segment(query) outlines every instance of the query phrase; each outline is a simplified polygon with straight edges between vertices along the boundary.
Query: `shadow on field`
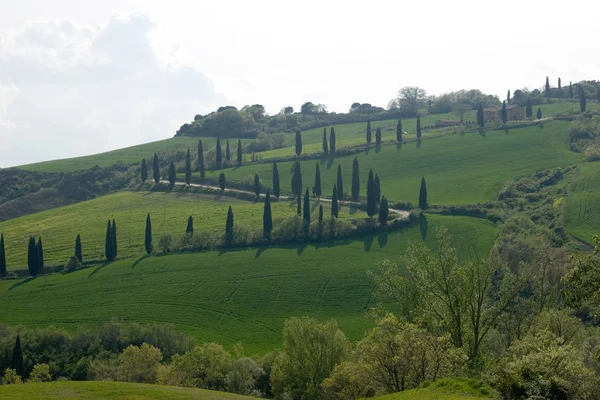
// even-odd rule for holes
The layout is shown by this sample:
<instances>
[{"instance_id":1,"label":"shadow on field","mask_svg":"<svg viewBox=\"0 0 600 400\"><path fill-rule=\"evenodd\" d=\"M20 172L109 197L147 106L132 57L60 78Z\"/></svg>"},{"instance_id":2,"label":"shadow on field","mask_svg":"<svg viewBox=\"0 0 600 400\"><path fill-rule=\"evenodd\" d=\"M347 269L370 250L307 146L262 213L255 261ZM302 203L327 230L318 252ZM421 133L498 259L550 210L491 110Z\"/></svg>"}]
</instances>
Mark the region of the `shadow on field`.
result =
<instances>
[{"instance_id":1,"label":"shadow on field","mask_svg":"<svg viewBox=\"0 0 600 400\"><path fill-rule=\"evenodd\" d=\"M382 148L381 145L377 145L375 149L375 153L378 154L380 153Z\"/></svg>"},{"instance_id":2,"label":"shadow on field","mask_svg":"<svg viewBox=\"0 0 600 400\"><path fill-rule=\"evenodd\" d=\"M378 242L380 249L382 249L387 245L388 241L388 234L387 232L383 232L378 235Z\"/></svg>"},{"instance_id":3,"label":"shadow on field","mask_svg":"<svg viewBox=\"0 0 600 400\"><path fill-rule=\"evenodd\" d=\"M335 157L336 156L331 156L327 159L326 168L329 169L330 169L333 164Z\"/></svg>"},{"instance_id":4,"label":"shadow on field","mask_svg":"<svg viewBox=\"0 0 600 400\"><path fill-rule=\"evenodd\" d=\"M255 258L256 259L258 259L262 254L264 252L270 247L268 246L261 246L256 249Z\"/></svg>"},{"instance_id":5,"label":"shadow on field","mask_svg":"<svg viewBox=\"0 0 600 400\"><path fill-rule=\"evenodd\" d=\"M427 219L423 213L422 212L419 218L419 225L421 237L423 241L425 241L427 237L428 227L428 223Z\"/></svg>"},{"instance_id":6,"label":"shadow on field","mask_svg":"<svg viewBox=\"0 0 600 400\"><path fill-rule=\"evenodd\" d=\"M148 255L144 255L139 258L132 264L131 268L135 268L140 262L149 257L151 257Z\"/></svg>"},{"instance_id":7,"label":"shadow on field","mask_svg":"<svg viewBox=\"0 0 600 400\"><path fill-rule=\"evenodd\" d=\"M8 290L10 291L23 285L34 280L36 278L34 277L30 277L20 280L11 286Z\"/></svg>"},{"instance_id":8,"label":"shadow on field","mask_svg":"<svg viewBox=\"0 0 600 400\"><path fill-rule=\"evenodd\" d=\"M417 148L420 148L422 143L422 142L419 138L416 143L417 143Z\"/></svg>"},{"instance_id":9,"label":"shadow on field","mask_svg":"<svg viewBox=\"0 0 600 400\"><path fill-rule=\"evenodd\" d=\"M396 145L396 150L399 151L402 149L402 143L400 142L399 141Z\"/></svg>"},{"instance_id":10,"label":"shadow on field","mask_svg":"<svg viewBox=\"0 0 600 400\"><path fill-rule=\"evenodd\" d=\"M366 156L368 156L371 149L369 144L365 149L365 151L364 151Z\"/></svg>"},{"instance_id":11,"label":"shadow on field","mask_svg":"<svg viewBox=\"0 0 600 400\"><path fill-rule=\"evenodd\" d=\"M88 277L88 279L90 279L97 273L106 266L110 264L109 262L105 262L93 270Z\"/></svg>"},{"instance_id":12,"label":"shadow on field","mask_svg":"<svg viewBox=\"0 0 600 400\"><path fill-rule=\"evenodd\" d=\"M371 235L369 236L367 236L364 241L364 250L365 252L369 252L374 241L375 236Z\"/></svg>"},{"instance_id":13,"label":"shadow on field","mask_svg":"<svg viewBox=\"0 0 600 400\"><path fill-rule=\"evenodd\" d=\"M504 133L508 135L509 134L509 130L508 126L505 125L503 128Z\"/></svg>"},{"instance_id":14,"label":"shadow on field","mask_svg":"<svg viewBox=\"0 0 600 400\"><path fill-rule=\"evenodd\" d=\"M538 122L537 126L541 129L544 129L544 124L542 122Z\"/></svg>"},{"instance_id":15,"label":"shadow on field","mask_svg":"<svg viewBox=\"0 0 600 400\"><path fill-rule=\"evenodd\" d=\"M300 243L297 247L297 255L300 256L301 256L303 252L306 248L308 246L308 242L305 241L305 242Z\"/></svg>"},{"instance_id":16,"label":"shadow on field","mask_svg":"<svg viewBox=\"0 0 600 400\"><path fill-rule=\"evenodd\" d=\"M480 135L480 136L485 137L486 137L486 131L484 129L480 128L478 131Z\"/></svg>"}]
</instances>

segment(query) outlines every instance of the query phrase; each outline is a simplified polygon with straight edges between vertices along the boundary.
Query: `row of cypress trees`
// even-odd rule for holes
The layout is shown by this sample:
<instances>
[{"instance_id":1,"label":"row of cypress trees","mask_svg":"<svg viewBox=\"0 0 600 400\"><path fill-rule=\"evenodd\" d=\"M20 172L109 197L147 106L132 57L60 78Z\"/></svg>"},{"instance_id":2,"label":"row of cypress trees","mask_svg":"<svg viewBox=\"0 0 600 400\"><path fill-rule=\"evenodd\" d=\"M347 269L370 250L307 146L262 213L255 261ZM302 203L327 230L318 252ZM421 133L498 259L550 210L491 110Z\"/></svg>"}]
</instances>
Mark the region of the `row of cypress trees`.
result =
<instances>
[{"instance_id":1,"label":"row of cypress trees","mask_svg":"<svg viewBox=\"0 0 600 400\"><path fill-rule=\"evenodd\" d=\"M38 274L43 273L44 261L43 246L41 236L36 243L34 236L30 236L28 246L28 269L30 276L37 276Z\"/></svg>"},{"instance_id":2,"label":"row of cypress trees","mask_svg":"<svg viewBox=\"0 0 600 400\"><path fill-rule=\"evenodd\" d=\"M401 146L403 141L403 132L402 119L399 119L396 126L396 139L397 143ZM372 140L372 131L370 118L367 122L366 131L366 140L367 144L371 144ZM382 142L382 132L380 126L376 130L375 136L376 146L381 146ZM421 129L420 116L417 116L417 138L420 139L422 134Z\"/></svg>"},{"instance_id":3,"label":"row of cypress trees","mask_svg":"<svg viewBox=\"0 0 600 400\"><path fill-rule=\"evenodd\" d=\"M302 178L302 170L299 162L296 162L293 167L291 186L292 193L296 196L301 196L303 187ZM352 176L351 193L352 201L359 201L360 186L359 177L359 164L356 156L353 161ZM344 187L341 163L339 164L337 170L336 189L336 198L342 200L344 193ZM312 190L313 195L320 197L322 193L320 170L319 162L317 162L315 172L315 184ZM276 197L279 198L279 175L276 162L273 162L273 186Z\"/></svg>"},{"instance_id":4,"label":"row of cypress trees","mask_svg":"<svg viewBox=\"0 0 600 400\"><path fill-rule=\"evenodd\" d=\"M334 127L330 127L330 131L329 140L327 137L327 129L325 126L323 132L322 146L323 152L325 156L334 156L336 152L336 136Z\"/></svg>"}]
</instances>

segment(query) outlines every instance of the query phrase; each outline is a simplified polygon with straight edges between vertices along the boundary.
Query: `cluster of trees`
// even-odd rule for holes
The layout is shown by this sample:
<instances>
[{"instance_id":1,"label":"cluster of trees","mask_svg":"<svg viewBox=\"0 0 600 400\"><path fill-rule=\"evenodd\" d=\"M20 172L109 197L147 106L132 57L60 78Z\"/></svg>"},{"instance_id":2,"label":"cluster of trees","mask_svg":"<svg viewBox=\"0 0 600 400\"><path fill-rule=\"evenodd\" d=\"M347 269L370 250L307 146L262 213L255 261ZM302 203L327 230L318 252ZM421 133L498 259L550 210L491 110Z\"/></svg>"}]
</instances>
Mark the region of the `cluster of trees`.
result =
<instances>
[{"instance_id":1,"label":"cluster of trees","mask_svg":"<svg viewBox=\"0 0 600 400\"><path fill-rule=\"evenodd\" d=\"M28 244L28 255L27 259L28 263L28 269L30 276L36 276L41 273L43 273L44 263L44 254L42 241L40 236L36 243L35 237L30 236Z\"/></svg>"},{"instance_id":2,"label":"cluster of trees","mask_svg":"<svg viewBox=\"0 0 600 400\"><path fill-rule=\"evenodd\" d=\"M115 219L113 219L112 222L108 219L105 238L105 256L106 260L110 262L116 260L118 252L117 239L117 229Z\"/></svg>"}]
</instances>

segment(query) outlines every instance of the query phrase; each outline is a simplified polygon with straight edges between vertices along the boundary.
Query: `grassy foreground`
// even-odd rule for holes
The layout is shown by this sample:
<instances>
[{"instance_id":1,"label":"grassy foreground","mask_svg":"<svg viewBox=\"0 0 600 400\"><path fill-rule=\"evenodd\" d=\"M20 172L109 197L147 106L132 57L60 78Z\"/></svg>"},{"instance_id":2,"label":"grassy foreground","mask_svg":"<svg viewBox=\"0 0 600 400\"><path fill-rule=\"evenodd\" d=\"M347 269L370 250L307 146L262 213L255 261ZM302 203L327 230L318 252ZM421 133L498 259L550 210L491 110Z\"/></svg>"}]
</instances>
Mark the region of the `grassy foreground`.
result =
<instances>
[{"instance_id":1,"label":"grassy foreground","mask_svg":"<svg viewBox=\"0 0 600 400\"><path fill-rule=\"evenodd\" d=\"M372 298L372 286L365 272L376 267L377 262L385 257L397 262L404 252L409 240L419 240L424 236L430 247L435 241L435 227L443 225L448 228L464 260L475 251L484 257L495 237L495 226L488 221L466 217L453 217L430 215L425 224L393 233L367 237L343 244L304 245L178 254L123 260L66 274L54 274L42 278L0 281L0 322L13 325L40 326L56 325L72 331L79 325L93 326L99 322L114 319L143 323L157 322L170 323L201 341L214 341L229 347L240 340L249 354L263 353L280 346L283 321L289 317L309 315L320 320L335 318L346 335L353 340L358 340L373 323L364 316L366 311L379 300Z\"/></svg>"},{"instance_id":2,"label":"grassy foreground","mask_svg":"<svg viewBox=\"0 0 600 400\"><path fill-rule=\"evenodd\" d=\"M374 398L373 400L453 400L482 399L496 399L500 397L490 388L479 381L474 379L467 379L458 378L454 379L442 379L428 385L427 387L410 390L402 392Z\"/></svg>"},{"instance_id":3,"label":"grassy foreground","mask_svg":"<svg viewBox=\"0 0 600 400\"><path fill-rule=\"evenodd\" d=\"M87 382L72 381L68 382L30 383L18 385L0 385L0 400L49 400L62 399L101 400L108 399L131 400L210 400L219 400L234 399L241 400L253 398L229 393L198 389L117 382Z\"/></svg>"}]
</instances>

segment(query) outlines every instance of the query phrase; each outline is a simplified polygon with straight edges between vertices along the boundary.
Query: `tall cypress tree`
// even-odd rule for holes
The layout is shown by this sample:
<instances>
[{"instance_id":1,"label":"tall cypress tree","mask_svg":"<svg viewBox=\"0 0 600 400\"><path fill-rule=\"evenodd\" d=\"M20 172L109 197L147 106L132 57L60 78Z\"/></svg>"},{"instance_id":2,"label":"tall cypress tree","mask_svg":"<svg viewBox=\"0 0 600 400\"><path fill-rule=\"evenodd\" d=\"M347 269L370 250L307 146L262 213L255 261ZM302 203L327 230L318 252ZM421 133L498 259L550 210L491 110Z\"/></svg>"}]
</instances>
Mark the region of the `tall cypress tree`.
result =
<instances>
[{"instance_id":1,"label":"tall cypress tree","mask_svg":"<svg viewBox=\"0 0 600 400\"><path fill-rule=\"evenodd\" d=\"M234 226L234 215L231 206L229 206L227 215L225 232L225 236L226 244L230 244L233 242Z\"/></svg>"},{"instance_id":2,"label":"tall cypress tree","mask_svg":"<svg viewBox=\"0 0 600 400\"><path fill-rule=\"evenodd\" d=\"M222 151L221 147L220 138L217 138L216 148L215 153L215 163L216 169L220 169L222 166Z\"/></svg>"},{"instance_id":3,"label":"tall cypress tree","mask_svg":"<svg viewBox=\"0 0 600 400\"><path fill-rule=\"evenodd\" d=\"M76 238L75 245L75 251L74 256L78 259L81 264L82 262L82 246L80 234L78 234Z\"/></svg>"},{"instance_id":4,"label":"tall cypress tree","mask_svg":"<svg viewBox=\"0 0 600 400\"><path fill-rule=\"evenodd\" d=\"M145 249L147 254L149 255L151 254L153 249L152 232L151 219L150 214L147 214L145 232Z\"/></svg>"},{"instance_id":5,"label":"tall cypress tree","mask_svg":"<svg viewBox=\"0 0 600 400\"><path fill-rule=\"evenodd\" d=\"M106 260L110 262L114 259L113 250L113 244L114 244L112 232L112 227L111 222L112 221L108 220L106 232L105 243L105 254Z\"/></svg>"},{"instance_id":6,"label":"tall cypress tree","mask_svg":"<svg viewBox=\"0 0 600 400\"><path fill-rule=\"evenodd\" d=\"M261 189L260 180L258 173L255 173L254 180L254 192L258 199L259 196L260 198L260 193Z\"/></svg>"},{"instance_id":7,"label":"tall cypress tree","mask_svg":"<svg viewBox=\"0 0 600 400\"><path fill-rule=\"evenodd\" d=\"M403 120L399 119L396 128L396 139L399 144L402 144L403 140L403 132L402 121Z\"/></svg>"},{"instance_id":8,"label":"tall cypress tree","mask_svg":"<svg viewBox=\"0 0 600 400\"><path fill-rule=\"evenodd\" d=\"M185 181L187 185L190 185L192 177L191 157L189 149L188 148L186 156L185 169Z\"/></svg>"},{"instance_id":9,"label":"tall cypress tree","mask_svg":"<svg viewBox=\"0 0 600 400\"><path fill-rule=\"evenodd\" d=\"M176 171L175 166L173 161L172 160L169 166L169 170L168 174L169 182L170 186L174 186L176 181Z\"/></svg>"},{"instance_id":10,"label":"tall cypress tree","mask_svg":"<svg viewBox=\"0 0 600 400\"><path fill-rule=\"evenodd\" d=\"M202 140L199 140L198 145L198 156L197 160L198 168L200 172L200 177L201 181L205 181L205 168L204 155L203 144Z\"/></svg>"},{"instance_id":11,"label":"tall cypress tree","mask_svg":"<svg viewBox=\"0 0 600 400\"><path fill-rule=\"evenodd\" d=\"M343 198L344 190L343 182L342 169L341 164L338 165L337 174L337 189L338 199L342 199Z\"/></svg>"},{"instance_id":12,"label":"tall cypress tree","mask_svg":"<svg viewBox=\"0 0 600 400\"><path fill-rule=\"evenodd\" d=\"M38 260L38 256L37 249L34 237L30 236L28 244L28 268L30 276L37 276Z\"/></svg>"},{"instance_id":13,"label":"tall cypress tree","mask_svg":"<svg viewBox=\"0 0 600 400\"><path fill-rule=\"evenodd\" d=\"M142 159L141 166L141 176L142 182L146 182L148 178L148 171L146 161L145 159Z\"/></svg>"},{"instance_id":14,"label":"tall cypress tree","mask_svg":"<svg viewBox=\"0 0 600 400\"><path fill-rule=\"evenodd\" d=\"M220 188L222 192L224 192L226 184L226 178L224 173L220 173L219 175L219 179L218 183Z\"/></svg>"},{"instance_id":15,"label":"tall cypress tree","mask_svg":"<svg viewBox=\"0 0 600 400\"><path fill-rule=\"evenodd\" d=\"M17 336L13 350L12 361L11 366L22 379L24 379L24 372L25 374L24 365L24 361L21 346L21 342L20 337L18 334Z\"/></svg>"},{"instance_id":16,"label":"tall cypress tree","mask_svg":"<svg viewBox=\"0 0 600 400\"><path fill-rule=\"evenodd\" d=\"M383 226L387 225L387 222L389 214L389 211L388 202L384 195L381 200L381 202L379 210L378 222Z\"/></svg>"},{"instance_id":17,"label":"tall cypress tree","mask_svg":"<svg viewBox=\"0 0 600 400\"><path fill-rule=\"evenodd\" d=\"M478 108L477 115L477 123L479 126L479 127L483 129L485 124L484 114L483 109L481 103Z\"/></svg>"},{"instance_id":18,"label":"tall cypress tree","mask_svg":"<svg viewBox=\"0 0 600 400\"><path fill-rule=\"evenodd\" d=\"M117 236L117 231L116 222L114 218L112 221L112 230L113 248L112 246L113 254L113 258L116 259L118 255Z\"/></svg>"},{"instance_id":19,"label":"tall cypress tree","mask_svg":"<svg viewBox=\"0 0 600 400\"><path fill-rule=\"evenodd\" d=\"M381 129L379 126L376 130L376 146L381 146L382 142L382 134Z\"/></svg>"},{"instance_id":20,"label":"tall cypress tree","mask_svg":"<svg viewBox=\"0 0 600 400\"><path fill-rule=\"evenodd\" d=\"M332 199L331 212L332 217L338 218L338 192L337 187L335 184L333 187Z\"/></svg>"},{"instance_id":21,"label":"tall cypress tree","mask_svg":"<svg viewBox=\"0 0 600 400\"><path fill-rule=\"evenodd\" d=\"M420 116L417 116L416 129L416 135L418 140L420 140L422 135L421 124Z\"/></svg>"},{"instance_id":22,"label":"tall cypress tree","mask_svg":"<svg viewBox=\"0 0 600 400\"><path fill-rule=\"evenodd\" d=\"M542 113L541 108L538 108L536 117L538 120L542 119Z\"/></svg>"},{"instance_id":23,"label":"tall cypress tree","mask_svg":"<svg viewBox=\"0 0 600 400\"><path fill-rule=\"evenodd\" d=\"M5 277L7 273L6 257L5 252L5 245L4 236L2 232L0 235L0 277Z\"/></svg>"},{"instance_id":24,"label":"tall cypress tree","mask_svg":"<svg viewBox=\"0 0 600 400\"><path fill-rule=\"evenodd\" d=\"M509 89L507 93L507 98L506 100L507 104L510 104L511 100L511 93Z\"/></svg>"},{"instance_id":25,"label":"tall cypress tree","mask_svg":"<svg viewBox=\"0 0 600 400\"><path fill-rule=\"evenodd\" d=\"M372 138L371 123L370 118L367 123L366 132L366 138L367 144L371 144L372 140Z\"/></svg>"},{"instance_id":26,"label":"tall cypress tree","mask_svg":"<svg viewBox=\"0 0 600 400\"><path fill-rule=\"evenodd\" d=\"M319 206L318 221L320 225L323 221L323 206L321 203Z\"/></svg>"},{"instance_id":27,"label":"tall cypress tree","mask_svg":"<svg viewBox=\"0 0 600 400\"><path fill-rule=\"evenodd\" d=\"M321 181L320 170L319 162L316 163L315 178L315 184L313 188L313 192L316 197L320 198L320 197L322 193Z\"/></svg>"},{"instance_id":28,"label":"tall cypress tree","mask_svg":"<svg viewBox=\"0 0 600 400\"><path fill-rule=\"evenodd\" d=\"M369 173L367 187L367 214L371 217L375 215L377 211L376 201L375 194L375 183L372 168Z\"/></svg>"},{"instance_id":29,"label":"tall cypress tree","mask_svg":"<svg viewBox=\"0 0 600 400\"><path fill-rule=\"evenodd\" d=\"M529 98L527 99L526 108L526 116L527 118L531 118L533 115L532 110L532 106L531 99Z\"/></svg>"},{"instance_id":30,"label":"tall cypress tree","mask_svg":"<svg viewBox=\"0 0 600 400\"><path fill-rule=\"evenodd\" d=\"M237 150L237 162L238 166L243 164L243 154L241 141L242 140L238 139Z\"/></svg>"},{"instance_id":31,"label":"tall cypress tree","mask_svg":"<svg viewBox=\"0 0 600 400\"><path fill-rule=\"evenodd\" d=\"M380 180L377 173L376 175L375 173L374 186L374 198L376 203L378 204L380 203L381 193L380 184Z\"/></svg>"},{"instance_id":32,"label":"tall cypress tree","mask_svg":"<svg viewBox=\"0 0 600 400\"><path fill-rule=\"evenodd\" d=\"M329 136L330 145L329 147L330 153L333 157L334 156L336 152L336 136L334 128L335 127L331 127L330 130L330 138Z\"/></svg>"},{"instance_id":33,"label":"tall cypress tree","mask_svg":"<svg viewBox=\"0 0 600 400\"><path fill-rule=\"evenodd\" d=\"M562 97L562 90L561 79L559 76L558 81L558 87L559 97Z\"/></svg>"},{"instance_id":34,"label":"tall cypress tree","mask_svg":"<svg viewBox=\"0 0 600 400\"><path fill-rule=\"evenodd\" d=\"M546 77L545 90L545 95L546 97L550 97L550 85L548 76Z\"/></svg>"},{"instance_id":35,"label":"tall cypress tree","mask_svg":"<svg viewBox=\"0 0 600 400\"><path fill-rule=\"evenodd\" d=\"M193 216L189 216L187 222L186 230L186 234L190 236L193 236L194 231L193 222Z\"/></svg>"},{"instance_id":36,"label":"tall cypress tree","mask_svg":"<svg viewBox=\"0 0 600 400\"><path fill-rule=\"evenodd\" d=\"M419 196L419 208L424 209L422 210L427 209L428 205L427 198L427 193L426 182L424 177L422 177Z\"/></svg>"},{"instance_id":37,"label":"tall cypress tree","mask_svg":"<svg viewBox=\"0 0 600 400\"><path fill-rule=\"evenodd\" d=\"M276 198L279 198L280 194L280 180L277 165L275 161L273 163L272 180L273 178L273 192Z\"/></svg>"},{"instance_id":38,"label":"tall cypress tree","mask_svg":"<svg viewBox=\"0 0 600 400\"><path fill-rule=\"evenodd\" d=\"M569 85L569 96L572 100L574 97L574 95L572 86L572 82L570 80Z\"/></svg>"},{"instance_id":39,"label":"tall cypress tree","mask_svg":"<svg viewBox=\"0 0 600 400\"><path fill-rule=\"evenodd\" d=\"M303 209L303 213L304 225L305 229L310 226L310 212L311 214L310 205L310 200L308 188L307 188L304 195Z\"/></svg>"},{"instance_id":40,"label":"tall cypress tree","mask_svg":"<svg viewBox=\"0 0 600 400\"><path fill-rule=\"evenodd\" d=\"M295 152L297 156L301 156L300 155L302 152L302 139L300 130L296 130L295 139Z\"/></svg>"},{"instance_id":41,"label":"tall cypress tree","mask_svg":"<svg viewBox=\"0 0 600 400\"><path fill-rule=\"evenodd\" d=\"M323 140L322 138L323 144L322 144L324 155L327 156L329 155L328 143L327 134L327 129L328 128L324 127L323 136Z\"/></svg>"},{"instance_id":42,"label":"tall cypress tree","mask_svg":"<svg viewBox=\"0 0 600 400\"><path fill-rule=\"evenodd\" d=\"M296 195L296 196L300 196L302 193L302 176L301 167L299 162L295 162L291 185L292 193Z\"/></svg>"},{"instance_id":43,"label":"tall cypress tree","mask_svg":"<svg viewBox=\"0 0 600 400\"><path fill-rule=\"evenodd\" d=\"M153 157L153 177L156 185L157 184L160 182L160 167L158 157L159 156L155 153Z\"/></svg>"},{"instance_id":44,"label":"tall cypress tree","mask_svg":"<svg viewBox=\"0 0 600 400\"><path fill-rule=\"evenodd\" d=\"M273 228L272 215L270 197L270 193L267 189L264 206L263 215L263 235L265 239L270 240L271 234Z\"/></svg>"},{"instance_id":45,"label":"tall cypress tree","mask_svg":"<svg viewBox=\"0 0 600 400\"><path fill-rule=\"evenodd\" d=\"M584 88L581 85L577 88L579 89L580 97L580 109L583 114L586 110L586 97Z\"/></svg>"},{"instance_id":46,"label":"tall cypress tree","mask_svg":"<svg viewBox=\"0 0 600 400\"><path fill-rule=\"evenodd\" d=\"M226 149L225 153L226 155L226 159L229 163L231 160L231 155L230 151L229 140L226 140Z\"/></svg>"},{"instance_id":47,"label":"tall cypress tree","mask_svg":"<svg viewBox=\"0 0 600 400\"><path fill-rule=\"evenodd\" d=\"M508 119L507 112L506 102L504 100L502 104L501 115L501 119L504 124L506 124Z\"/></svg>"},{"instance_id":48,"label":"tall cypress tree","mask_svg":"<svg viewBox=\"0 0 600 400\"><path fill-rule=\"evenodd\" d=\"M360 187L359 169L359 165L357 157L355 157L353 161L352 176L352 185L351 189L352 195L352 201L357 202L359 201Z\"/></svg>"},{"instance_id":49,"label":"tall cypress tree","mask_svg":"<svg viewBox=\"0 0 600 400\"><path fill-rule=\"evenodd\" d=\"M44 254L42 241L41 236L39 239L38 237L38 242L36 247L38 256L38 273L43 273L44 263Z\"/></svg>"}]
</instances>

